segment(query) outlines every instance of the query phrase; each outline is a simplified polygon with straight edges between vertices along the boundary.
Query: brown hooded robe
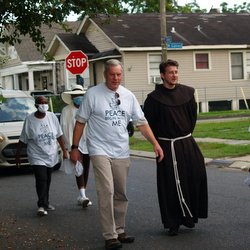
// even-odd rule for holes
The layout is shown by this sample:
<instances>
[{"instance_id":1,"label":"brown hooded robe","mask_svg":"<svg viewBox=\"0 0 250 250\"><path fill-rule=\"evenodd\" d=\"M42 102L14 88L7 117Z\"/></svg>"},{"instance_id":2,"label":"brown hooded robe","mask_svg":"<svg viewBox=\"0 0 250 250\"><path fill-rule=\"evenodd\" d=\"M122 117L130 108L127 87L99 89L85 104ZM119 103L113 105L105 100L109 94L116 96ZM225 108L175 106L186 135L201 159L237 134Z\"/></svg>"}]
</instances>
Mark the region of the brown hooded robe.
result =
<instances>
[{"instance_id":1,"label":"brown hooded robe","mask_svg":"<svg viewBox=\"0 0 250 250\"><path fill-rule=\"evenodd\" d=\"M147 98L144 105L144 113L155 136L158 140L164 152L164 158L162 162L157 162L157 185L158 197L162 221L164 228L168 228L183 225L192 228L198 222L198 218L207 218L208 208L207 179L204 158L197 144L192 136L178 139L173 143L177 165L177 173L174 171L173 162L173 157L171 149L171 141L167 140L180 137L184 137L193 132L196 123L197 115L197 108L194 96L194 89L185 85L177 84L174 89L167 89L162 85L158 86L156 90L150 93ZM180 181L179 188L175 178L176 174L178 175ZM169 139L159 139L159 137Z\"/></svg>"}]
</instances>

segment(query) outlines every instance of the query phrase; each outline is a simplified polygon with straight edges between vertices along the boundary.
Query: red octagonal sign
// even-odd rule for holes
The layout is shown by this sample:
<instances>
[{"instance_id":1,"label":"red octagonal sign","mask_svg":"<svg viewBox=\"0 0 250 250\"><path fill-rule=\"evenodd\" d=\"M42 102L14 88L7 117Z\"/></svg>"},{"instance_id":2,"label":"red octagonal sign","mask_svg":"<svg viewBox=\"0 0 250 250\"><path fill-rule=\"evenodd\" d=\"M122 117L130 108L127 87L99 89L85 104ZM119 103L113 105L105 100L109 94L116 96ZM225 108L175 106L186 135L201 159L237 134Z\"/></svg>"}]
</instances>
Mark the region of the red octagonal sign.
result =
<instances>
[{"instance_id":1,"label":"red octagonal sign","mask_svg":"<svg viewBox=\"0 0 250 250\"><path fill-rule=\"evenodd\" d=\"M89 66L88 59L87 55L82 52L83 51L78 50L76 51L71 51L66 58L66 68L73 74L79 74L83 73L88 66Z\"/></svg>"}]
</instances>

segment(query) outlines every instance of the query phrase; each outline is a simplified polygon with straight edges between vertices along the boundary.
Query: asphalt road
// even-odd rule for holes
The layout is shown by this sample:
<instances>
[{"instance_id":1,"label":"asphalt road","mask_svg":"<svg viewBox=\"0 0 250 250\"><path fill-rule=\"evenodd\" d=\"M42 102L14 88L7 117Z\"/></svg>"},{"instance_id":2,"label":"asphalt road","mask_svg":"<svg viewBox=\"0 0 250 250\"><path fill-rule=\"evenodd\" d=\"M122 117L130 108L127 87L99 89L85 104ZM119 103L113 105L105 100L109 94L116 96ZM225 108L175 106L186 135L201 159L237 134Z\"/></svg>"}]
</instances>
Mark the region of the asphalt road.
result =
<instances>
[{"instance_id":1,"label":"asphalt road","mask_svg":"<svg viewBox=\"0 0 250 250\"><path fill-rule=\"evenodd\" d=\"M127 218L127 232L136 237L135 243L128 245L123 245L123 249L138 250L194 250L219 250L230 249L245 250L250 249L250 188L243 183L248 173L239 170L220 167L213 165L207 166L209 190L209 219L201 219L194 229L181 227L179 235L175 237L169 237L161 224L156 191L155 163L152 159L132 158L132 164L128 184L129 208ZM0 249L67 249L84 250L88 249L95 250L104 249L104 241L101 234L93 174L91 170L87 194L92 201L94 205L84 210L76 204L77 190L74 177L59 170L53 173L50 203L56 206L56 211L50 212L48 216L40 218L36 216L36 195L34 185L34 177L30 172L16 173L0 173Z\"/></svg>"}]
</instances>

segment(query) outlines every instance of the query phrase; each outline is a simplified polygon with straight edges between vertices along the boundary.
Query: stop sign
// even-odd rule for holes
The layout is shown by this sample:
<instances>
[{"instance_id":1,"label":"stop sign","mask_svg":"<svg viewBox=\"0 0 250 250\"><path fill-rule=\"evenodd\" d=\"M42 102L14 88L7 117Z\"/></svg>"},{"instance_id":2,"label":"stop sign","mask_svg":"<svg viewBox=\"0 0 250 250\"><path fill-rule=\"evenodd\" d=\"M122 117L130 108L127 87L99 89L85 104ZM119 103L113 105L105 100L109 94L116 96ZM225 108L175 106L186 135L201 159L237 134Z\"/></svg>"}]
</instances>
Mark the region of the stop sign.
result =
<instances>
[{"instance_id":1,"label":"stop sign","mask_svg":"<svg viewBox=\"0 0 250 250\"><path fill-rule=\"evenodd\" d=\"M88 58L86 54L79 50L75 50L77 51L71 51L66 58L66 68L73 74L79 74L83 73L85 69L89 66L88 62Z\"/></svg>"}]
</instances>

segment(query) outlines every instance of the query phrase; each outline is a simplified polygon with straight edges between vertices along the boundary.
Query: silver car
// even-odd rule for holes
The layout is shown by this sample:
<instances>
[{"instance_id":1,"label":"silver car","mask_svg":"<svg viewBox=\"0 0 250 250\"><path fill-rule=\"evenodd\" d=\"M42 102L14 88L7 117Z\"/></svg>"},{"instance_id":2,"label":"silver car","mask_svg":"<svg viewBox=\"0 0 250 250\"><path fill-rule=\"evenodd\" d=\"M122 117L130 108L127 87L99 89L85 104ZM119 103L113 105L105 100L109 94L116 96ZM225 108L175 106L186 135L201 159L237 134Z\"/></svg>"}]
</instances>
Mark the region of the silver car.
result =
<instances>
[{"instance_id":1,"label":"silver car","mask_svg":"<svg viewBox=\"0 0 250 250\"><path fill-rule=\"evenodd\" d=\"M37 110L34 105L34 98L20 90L10 90L0 89L0 168L6 167L10 167L15 166L16 146L20 136L24 121L27 115ZM21 154L21 165L28 165L27 155L26 154L26 148L23 148Z\"/></svg>"}]
</instances>

